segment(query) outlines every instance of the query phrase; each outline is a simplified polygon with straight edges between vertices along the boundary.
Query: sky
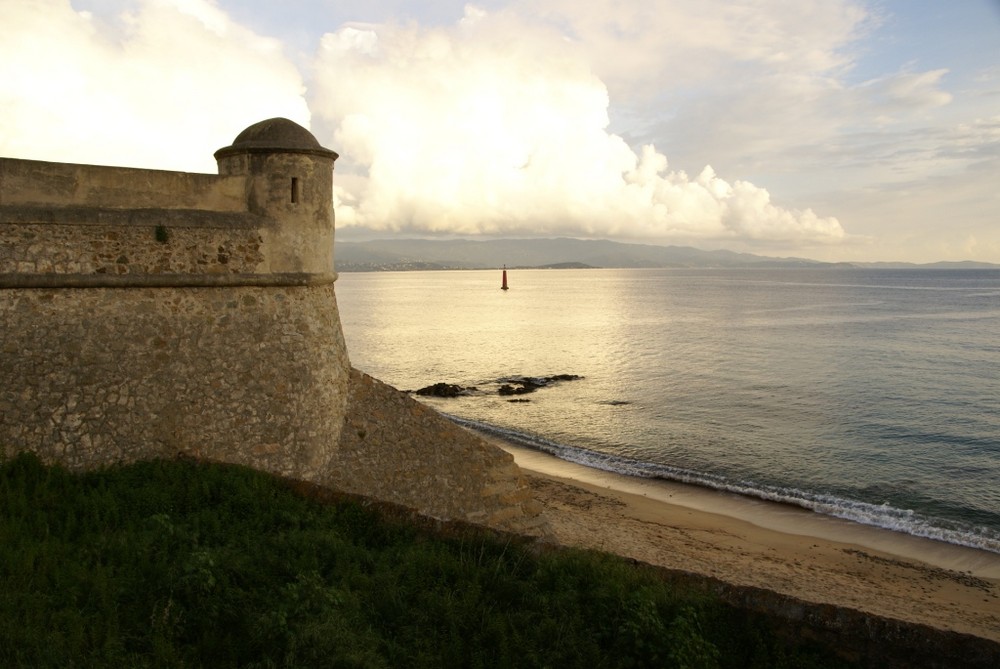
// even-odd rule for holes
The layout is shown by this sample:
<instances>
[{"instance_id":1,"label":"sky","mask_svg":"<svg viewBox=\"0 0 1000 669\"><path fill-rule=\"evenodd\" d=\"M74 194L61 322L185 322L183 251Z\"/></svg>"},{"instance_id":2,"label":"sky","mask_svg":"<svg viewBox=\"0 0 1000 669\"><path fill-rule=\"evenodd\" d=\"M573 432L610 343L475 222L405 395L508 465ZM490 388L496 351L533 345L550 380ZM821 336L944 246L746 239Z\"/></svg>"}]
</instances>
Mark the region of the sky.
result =
<instances>
[{"instance_id":1,"label":"sky","mask_svg":"<svg viewBox=\"0 0 1000 669\"><path fill-rule=\"evenodd\" d=\"M308 127L323 145L338 152L334 185L338 239L425 237L573 237L690 246L831 261L1000 260L1000 0L423 0L0 0L0 157L215 173L213 154L253 122L281 115Z\"/></svg>"}]
</instances>

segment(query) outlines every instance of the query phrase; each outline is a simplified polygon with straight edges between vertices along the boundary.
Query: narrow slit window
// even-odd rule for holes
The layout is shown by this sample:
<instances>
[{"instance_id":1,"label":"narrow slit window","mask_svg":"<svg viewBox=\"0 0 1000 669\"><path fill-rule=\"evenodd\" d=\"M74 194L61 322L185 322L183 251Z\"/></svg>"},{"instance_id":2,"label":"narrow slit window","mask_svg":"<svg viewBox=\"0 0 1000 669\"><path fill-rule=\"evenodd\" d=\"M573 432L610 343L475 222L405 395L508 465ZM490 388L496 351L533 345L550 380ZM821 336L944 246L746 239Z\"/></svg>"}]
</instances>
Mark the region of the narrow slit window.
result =
<instances>
[{"instance_id":1,"label":"narrow slit window","mask_svg":"<svg viewBox=\"0 0 1000 669\"><path fill-rule=\"evenodd\" d=\"M300 195L299 186L299 179L296 177L292 177L291 182L290 197L291 203L298 203Z\"/></svg>"}]
</instances>

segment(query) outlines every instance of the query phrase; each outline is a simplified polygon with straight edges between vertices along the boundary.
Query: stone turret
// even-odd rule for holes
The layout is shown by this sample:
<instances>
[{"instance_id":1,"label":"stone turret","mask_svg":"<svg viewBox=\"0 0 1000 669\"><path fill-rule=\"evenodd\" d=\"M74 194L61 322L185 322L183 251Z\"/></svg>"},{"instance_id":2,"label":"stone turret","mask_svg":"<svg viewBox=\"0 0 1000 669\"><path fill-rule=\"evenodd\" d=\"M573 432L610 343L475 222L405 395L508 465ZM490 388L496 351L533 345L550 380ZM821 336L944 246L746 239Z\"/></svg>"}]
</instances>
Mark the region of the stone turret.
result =
<instances>
[{"instance_id":1,"label":"stone turret","mask_svg":"<svg viewBox=\"0 0 1000 669\"><path fill-rule=\"evenodd\" d=\"M330 273L333 267L334 216L332 202L332 174L338 154L321 146L309 131L288 119L272 118L252 125L239 134L230 146L218 150L215 154L220 176L245 176L248 212L262 216L273 223L262 230L267 236L265 246L271 249L269 270L278 273L302 272L312 274Z\"/></svg>"}]
</instances>

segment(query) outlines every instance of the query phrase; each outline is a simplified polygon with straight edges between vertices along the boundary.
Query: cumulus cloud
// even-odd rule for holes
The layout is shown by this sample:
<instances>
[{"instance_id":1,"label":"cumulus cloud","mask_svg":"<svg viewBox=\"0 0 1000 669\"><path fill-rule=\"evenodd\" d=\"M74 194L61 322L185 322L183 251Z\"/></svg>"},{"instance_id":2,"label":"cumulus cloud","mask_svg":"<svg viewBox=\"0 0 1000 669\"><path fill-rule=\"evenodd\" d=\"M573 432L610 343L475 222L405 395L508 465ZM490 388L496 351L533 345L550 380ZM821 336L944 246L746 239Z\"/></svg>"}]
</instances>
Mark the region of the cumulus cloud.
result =
<instances>
[{"instance_id":1,"label":"cumulus cloud","mask_svg":"<svg viewBox=\"0 0 1000 669\"><path fill-rule=\"evenodd\" d=\"M662 239L734 239L839 241L845 234L837 219L820 217L810 210L788 210L773 203L767 191L746 181L727 182L707 166L696 178L670 168L666 156L651 144L635 150L609 129L609 91L570 35L512 11L488 12L471 6L454 26L425 29L415 25L348 25L324 36L316 63L312 109L318 120L335 129L331 142L345 158L341 171L352 175L339 181L338 225L420 233L567 234Z\"/></svg>"},{"instance_id":2,"label":"cumulus cloud","mask_svg":"<svg viewBox=\"0 0 1000 669\"><path fill-rule=\"evenodd\" d=\"M211 152L252 122L281 114L306 125L311 118L304 97L305 87L300 73L283 57L280 43L239 26L210 0L135 0L108 17L75 10L67 0L0 0L0 155L73 162L90 162L199 171L215 171Z\"/></svg>"}]
</instances>

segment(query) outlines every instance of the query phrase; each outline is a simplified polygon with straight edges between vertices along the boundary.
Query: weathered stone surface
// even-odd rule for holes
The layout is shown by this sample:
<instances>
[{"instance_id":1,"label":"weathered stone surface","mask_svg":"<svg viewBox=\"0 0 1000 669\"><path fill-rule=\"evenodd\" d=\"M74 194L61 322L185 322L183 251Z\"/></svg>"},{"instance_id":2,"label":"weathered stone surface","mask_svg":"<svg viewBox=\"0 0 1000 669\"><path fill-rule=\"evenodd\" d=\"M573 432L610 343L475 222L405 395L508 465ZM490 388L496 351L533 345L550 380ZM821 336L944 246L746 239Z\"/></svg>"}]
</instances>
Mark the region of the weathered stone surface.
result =
<instances>
[{"instance_id":1,"label":"weathered stone surface","mask_svg":"<svg viewBox=\"0 0 1000 669\"><path fill-rule=\"evenodd\" d=\"M246 184L242 175L224 176L167 171L0 158L0 206L39 206L45 208L83 207L127 210L162 209L183 209L219 212L246 212Z\"/></svg>"},{"instance_id":2,"label":"weathered stone surface","mask_svg":"<svg viewBox=\"0 0 1000 669\"><path fill-rule=\"evenodd\" d=\"M101 289L4 291L0 303L2 367L0 445L8 451L33 450L48 462L60 462L75 469L186 453L200 457L244 464L280 474L315 480L326 467L339 437L347 395L347 359L332 286L310 288Z\"/></svg>"},{"instance_id":3,"label":"weathered stone surface","mask_svg":"<svg viewBox=\"0 0 1000 669\"><path fill-rule=\"evenodd\" d=\"M348 409L340 443L324 483L334 488L404 505L434 517L469 521L521 532L540 534L545 530L540 506L535 502L520 471L509 454L493 446L401 392L357 370L351 370Z\"/></svg>"},{"instance_id":4,"label":"weathered stone surface","mask_svg":"<svg viewBox=\"0 0 1000 669\"><path fill-rule=\"evenodd\" d=\"M0 225L0 274L101 274L124 275L177 274L232 274L257 272L265 260L261 233L255 227L220 224L212 227L169 223L160 225L167 238L162 242L157 239L157 222L167 220L152 215L148 225L51 225L37 222Z\"/></svg>"}]
</instances>

